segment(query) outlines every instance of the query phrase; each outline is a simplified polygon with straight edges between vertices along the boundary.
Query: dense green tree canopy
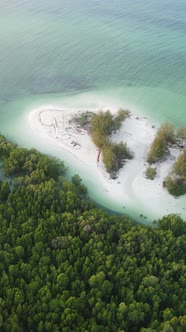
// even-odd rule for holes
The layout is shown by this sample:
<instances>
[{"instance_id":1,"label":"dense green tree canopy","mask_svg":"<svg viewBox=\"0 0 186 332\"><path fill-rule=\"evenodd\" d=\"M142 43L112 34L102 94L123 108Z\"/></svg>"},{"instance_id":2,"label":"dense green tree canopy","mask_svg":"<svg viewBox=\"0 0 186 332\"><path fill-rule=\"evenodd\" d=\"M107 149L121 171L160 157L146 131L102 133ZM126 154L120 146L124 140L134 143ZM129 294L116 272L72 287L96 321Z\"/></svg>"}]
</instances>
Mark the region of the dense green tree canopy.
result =
<instances>
[{"instance_id":1,"label":"dense green tree canopy","mask_svg":"<svg viewBox=\"0 0 186 332\"><path fill-rule=\"evenodd\" d=\"M64 177L65 166L55 159L45 156L34 150L21 149L1 137L0 149L4 172L8 177L0 185L0 331L5 332L51 331L104 332L118 332L169 331L182 332L186 331L186 224L179 216L170 215L158 221L156 227L149 227L134 223L128 217L109 215L94 206L88 199L86 189L82 184L80 177L76 174L69 183Z\"/></svg>"}]
</instances>

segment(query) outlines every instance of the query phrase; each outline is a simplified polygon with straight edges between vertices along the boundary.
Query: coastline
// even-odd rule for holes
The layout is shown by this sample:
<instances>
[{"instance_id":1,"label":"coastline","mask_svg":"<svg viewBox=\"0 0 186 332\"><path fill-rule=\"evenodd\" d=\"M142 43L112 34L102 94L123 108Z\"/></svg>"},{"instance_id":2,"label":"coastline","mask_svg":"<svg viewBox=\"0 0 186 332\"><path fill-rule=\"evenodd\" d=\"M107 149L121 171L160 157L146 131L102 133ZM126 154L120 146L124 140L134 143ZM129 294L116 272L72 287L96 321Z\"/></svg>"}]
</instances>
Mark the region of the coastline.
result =
<instances>
[{"instance_id":1,"label":"coastline","mask_svg":"<svg viewBox=\"0 0 186 332\"><path fill-rule=\"evenodd\" d=\"M60 150L67 151L71 156L74 164L78 159L84 166L92 179L97 182L99 191L99 183L102 195L106 195L112 200L118 202L121 206L123 213L127 213L127 209L137 204L139 212L148 218L152 214L156 219L170 213L176 213L185 216L185 197L181 197L176 199L170 195L162 185L164 179L171 169L175 159L179 153L178 149L171 149L171 153L172 157L157 165L157 177L153 180L146 179L145 174L146 164L146 154L155 136L157 128L150 123L146 117L138 116L130 112L130 117L124 121L119 131L112 135L112 141L117 142L124 141L133 152L135 157L131 160L128 160L121 170L119 171L117 179L113 180L106 171L100 156L98 163L97 160L99 149L92 143L90 135L83 129L76 126L69 122L74 116L86 110L67 109L62 107L59 108L49 105L31 111L29 115L29 123L36 135L40 134L46 142L52 141ZM115 108L109 110L113 113L117 111ZM90 110L97 113L100 109ZM102 108L101 110L106 110L109 108ZM79 176L83 177L81 172ZM144 222L142 217L141 222Z\"/></svg>"}]
</instances>

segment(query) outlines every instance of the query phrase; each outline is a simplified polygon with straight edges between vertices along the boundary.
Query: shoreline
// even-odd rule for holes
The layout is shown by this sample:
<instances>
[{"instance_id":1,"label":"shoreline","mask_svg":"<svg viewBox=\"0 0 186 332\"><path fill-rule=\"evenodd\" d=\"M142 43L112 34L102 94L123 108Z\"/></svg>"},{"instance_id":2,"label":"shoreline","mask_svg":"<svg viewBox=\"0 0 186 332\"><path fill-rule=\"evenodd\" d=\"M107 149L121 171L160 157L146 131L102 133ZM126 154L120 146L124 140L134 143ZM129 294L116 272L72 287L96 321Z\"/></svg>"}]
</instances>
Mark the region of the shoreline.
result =
<instances>
[{"instance_id":1,"label":"shoreline","mask_svg":"<svg viewBox=\"0 0 186 332\"><path fill-rule=\"evenodd\" d=\"M29 123L33 130L43 138L46 142L53 141L60 150L67 151L72 158L72 164L78 160L83 164L92 179L96 179L97 183L100 183L100 189L103 195L107 196L114 201L120 204L123 209L123 213L127 212L127 207L132 208L136 204L140 212L148 218L153 215L156 219L170 213L176 213L186 217L184 200L184 196L177 199L170 195L162 185L164 177L168 174L174 162L174 160L180 152L177 148L171 148L171 157L157 165L157 177L153 180L146 179L145 175L145 171L147 164L146 159L146 154L155 136L157 128L148 121L146 117L138 116L130 112L130 117L125 120L120 129L116 133L112 135L112 141L117 143L123 140L128 146L134 154L134 158L126 162L123 167L118 173L117 179L113 180L106 171L100 156L98 164L97 161L99 150L92 142L90 136L87 131L69 122L74 116L83 112L87 111L87 109L81 111L73 109L60 108L49 105L31 111L29 115ZM90 110L95 113L101 110L107 110L108 108ZM118 111L110 108L111 113ZM83 179L83 174L79 174Z\"/></svg>"}]
</instances>

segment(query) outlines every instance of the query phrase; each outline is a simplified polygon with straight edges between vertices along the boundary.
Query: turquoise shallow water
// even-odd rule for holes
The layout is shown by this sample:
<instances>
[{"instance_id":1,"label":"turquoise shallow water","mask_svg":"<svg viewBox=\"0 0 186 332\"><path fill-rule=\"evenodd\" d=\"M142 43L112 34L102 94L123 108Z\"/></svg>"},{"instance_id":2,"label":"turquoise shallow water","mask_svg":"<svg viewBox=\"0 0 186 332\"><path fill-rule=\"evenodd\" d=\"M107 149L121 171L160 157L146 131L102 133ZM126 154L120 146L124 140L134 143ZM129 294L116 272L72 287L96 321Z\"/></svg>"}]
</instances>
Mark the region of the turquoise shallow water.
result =
<instances>
[{"instance_id":1,"label":"turquoise shallow water","mask_svg":"<svg viewBox=\"0 0 186 332\"><path fill-rule=\"evenodd\" d=\"M96 102L113 101L114 104L125 106L144 114L154 121L160 123L168 120L177 126L186 124L186 30L186 2L182 0L175 1L171 0L128 0L124 1L114 0L75 0L54 1L42 0L1 0L0 7L0 131L23 146L35 146L46 152L47 147L39 143L36 138L24 130L20 130L20 126L24 128L24 118L32 107L50 103L63 104L75 103L74 95L80 100L82 94L87 94L87 102L94 97ZM98 199L105 205L110 207L111 203L99 193L86 174L85 180L90 189L91 196ZM77 171L83 176L82 169L70 164L70 172ZM129 213L135 216L135 206ZM113 203L111 207L118 210L117 204ZM68 103L64 100L68 95Z\"/></svg>"}]
</instances>

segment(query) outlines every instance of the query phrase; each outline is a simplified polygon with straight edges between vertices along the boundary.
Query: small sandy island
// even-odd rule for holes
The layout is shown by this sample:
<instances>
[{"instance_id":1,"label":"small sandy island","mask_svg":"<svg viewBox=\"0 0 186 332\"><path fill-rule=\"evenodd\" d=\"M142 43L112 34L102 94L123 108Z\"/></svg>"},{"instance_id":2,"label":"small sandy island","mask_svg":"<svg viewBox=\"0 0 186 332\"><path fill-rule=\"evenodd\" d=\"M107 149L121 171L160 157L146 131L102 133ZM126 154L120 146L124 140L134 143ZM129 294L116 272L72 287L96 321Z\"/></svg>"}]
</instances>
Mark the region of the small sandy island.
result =
<instances>
[{"instance_id":1,"label":"small sandy island","mask_svg":"<svg viewBox=\"0 0 186 332\"><path fill-rule=\"evenodd\" d=\"M154 180L146 179L145 172L147 166L146 159L147 152L156 134L157 128L144 117L140 117L130 113L130 117L125 120L119 130L112 135L112 141L118 143L122 141L126 142L128 146L134 154L133 160L128 160L118 174L117 179L113 180L106 171L100 155L99 162L97 162L99 150L92 142L89 133L71 121L75 115L79 115L87 110L81 110L59 109L53 106L46 106L31 111L29 115L29 122L32 128L34 136L38 134L38 139L51 140L57 144L60 149L65 149L72 155L74 164L78 158L87 168L91 175L100 186L100 190L103 190L103 194L107 195L114 201L120 202L123 212L127 211L127 207L135 206L135 209L139 211L144 215L148 217L158 218L170 213L177 213L185 217L186 215L186 199L185 195L177 199L171 196L162 185L164 179L170 171L175 160L181 151L177 148L171 148L169 157L165 160L157 165L157 174ZM97 112L101 109L93 110L91 108L91 112ZM118 110L110 109L111 114ZM107 110L107 108L101 108L102 111Z\"/></svg>"}]
</instances>

